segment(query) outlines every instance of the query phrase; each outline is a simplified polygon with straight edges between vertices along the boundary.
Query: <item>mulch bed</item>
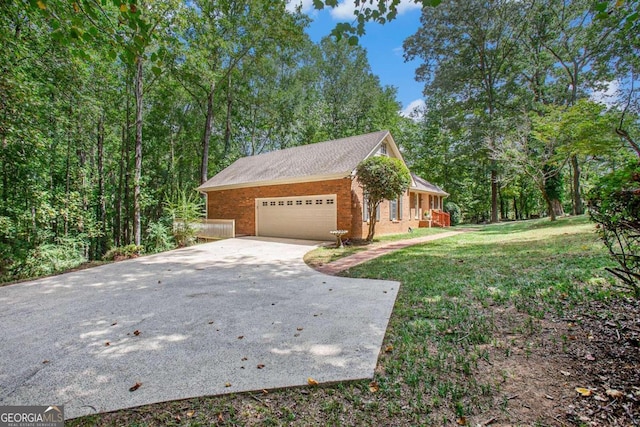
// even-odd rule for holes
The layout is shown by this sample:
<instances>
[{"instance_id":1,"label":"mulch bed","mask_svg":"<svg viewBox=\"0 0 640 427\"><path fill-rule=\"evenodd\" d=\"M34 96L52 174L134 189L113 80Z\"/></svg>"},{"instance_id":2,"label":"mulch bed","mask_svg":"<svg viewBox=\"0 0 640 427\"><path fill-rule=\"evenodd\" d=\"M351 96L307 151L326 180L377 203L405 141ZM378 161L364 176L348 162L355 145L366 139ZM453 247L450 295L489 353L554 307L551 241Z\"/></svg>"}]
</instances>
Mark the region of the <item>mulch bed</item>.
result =
<instances>
[{"instance_id":1,"label":"mulch bed","mask_svg":"<svg viewBox=\"0 0 640 427\"><path fill-rule=\"evenodd\" d=\"M630 298L622 298L606 302L593 301L581 306L578 310L574 310L568 318L575 334L569 336L567 352L572 361L573 366L579 373L585 383L584 387L587 391L584 396L576 392L576 398L567 406L567 420L578 425L603 426L640 426L640 301Z\"/></svg>"}]
</instances>

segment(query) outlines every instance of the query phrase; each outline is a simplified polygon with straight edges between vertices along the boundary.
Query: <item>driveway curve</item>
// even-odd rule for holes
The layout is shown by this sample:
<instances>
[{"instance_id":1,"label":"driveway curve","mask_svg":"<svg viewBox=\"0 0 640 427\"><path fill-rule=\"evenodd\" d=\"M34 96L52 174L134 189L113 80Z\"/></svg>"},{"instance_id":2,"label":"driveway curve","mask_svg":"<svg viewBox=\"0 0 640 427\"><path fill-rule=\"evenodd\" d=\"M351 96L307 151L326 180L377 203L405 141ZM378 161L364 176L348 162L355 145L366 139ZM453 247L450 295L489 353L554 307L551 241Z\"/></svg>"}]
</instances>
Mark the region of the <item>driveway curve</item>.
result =
<instances>
[{"instance_id":1,"label":"driveway curve","mask_svg":"<svg viewBox=\"0 0 640 427\"><path fill-rule=\"evenodd\" d=\"M372 378L381 344L399 287L399 282L345 278L324 275L309 268L302 260L303 255L314 247L314 242L259 238L239 238L210 243L0 288L0 405L65 405L65 418L191 397L302 385L311 377L321 383L357 379Z\"/></svg>"}]
</instances>

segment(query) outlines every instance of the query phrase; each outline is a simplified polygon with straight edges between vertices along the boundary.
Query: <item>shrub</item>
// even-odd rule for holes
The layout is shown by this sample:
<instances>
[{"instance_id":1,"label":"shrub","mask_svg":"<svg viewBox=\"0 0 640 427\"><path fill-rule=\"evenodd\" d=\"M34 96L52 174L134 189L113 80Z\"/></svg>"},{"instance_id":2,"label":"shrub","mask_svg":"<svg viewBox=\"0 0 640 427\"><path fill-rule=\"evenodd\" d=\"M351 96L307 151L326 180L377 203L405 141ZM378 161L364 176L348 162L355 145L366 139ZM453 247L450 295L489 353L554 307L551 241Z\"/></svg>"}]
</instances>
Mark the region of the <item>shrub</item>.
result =
<instances>
[{"instance_id":1,"label":"shrub","mask_svg":"<svg viewBox=\"0 0 640 427\"><path fill-rule=\"evenodd\" d=\"M111 248L103 257L103 259L109 261L118 261L128 259L135 258L144 252L144 246L132 244L126 246Z\"/></svg>"},{"instance_id":2,"label":"shrub","mask_svg":"<svg viewBox=\"0 0 640 427\"><path fill-rule=\"evenodd\" d=\"M173 224L172 233L176 243L180 247L188 246L195 241L196 229L195 224L203 217L202 213L203 209L202 204L202 199L195 194L182 190L177 192L173 198L165 203L165 211L169 216Z\"/></svg>"},{"instance_id":3,"label":"shrub","mask_svg":"<svg viewBox=\"0 0 640 427\"><path fill-rule=\"evenodd\" d=\"M461 208L455 203L451 202L446 202L444 205L444 211L450 214L450 224L453 226L458 224L461 222L462 218Z\"/></svg>"},{"instance_id":4,"label":"shrub","mask_svg":"<svg viewBox=\"0 0 640 427\"><path fill-rule=\"evenodd\" d=\"M146 230L145 248L150 253L154 253L166 251L175 248L171 234L171 230L167 226L160 222L150 222Z\"/></svg>"},{"instance_id":5,"label":"shrub","mask_svg":"<svg viewBox=\"0 0 640 427\"><path fill-rule=\"evenodd\" d=\"M68 238L66 239L61 239L56 243L49 243L40 245L29 251L25 260L15 266L14 271L15 276L22 278L29 278L53 274L74 268L87 261L84 254L86 245L84 241L77 239Z\"/></svg>"},{"instance_id":6,"label":"shrub","mask_svg":"<svg viewBox=\"0 0 640 427\"><path fill-rule=\"evenodd\" d=\"M590 216L598 225L599 233L613 258L618 262L619 267L606 269L620 279L624 287L634 292L636 298L640 298L640 164L632 163L622 170L614 172L602 178L589 195L588 199Z\"/></svg>"}]
</instances>

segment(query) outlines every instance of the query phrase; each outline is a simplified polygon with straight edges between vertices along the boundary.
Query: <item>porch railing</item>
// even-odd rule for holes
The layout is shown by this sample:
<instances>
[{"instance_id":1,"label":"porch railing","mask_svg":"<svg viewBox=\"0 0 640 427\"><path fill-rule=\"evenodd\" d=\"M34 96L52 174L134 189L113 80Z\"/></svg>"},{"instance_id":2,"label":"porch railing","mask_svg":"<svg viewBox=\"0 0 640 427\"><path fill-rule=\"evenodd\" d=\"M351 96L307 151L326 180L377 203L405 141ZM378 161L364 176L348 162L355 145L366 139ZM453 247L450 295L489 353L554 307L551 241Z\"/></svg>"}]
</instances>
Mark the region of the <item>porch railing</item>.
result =
<instances>
[{"instance_id":1,"label":"porch railing","mask_svg":"<svg viewBox=\"0 0 640 427\"><path fill-rule=\"evenodd\" d=\"M195 235L198 239L209 240L213 240L231 238L235 238L235 220L223 219L200 219L200 220L191 224L191 225L195 230ZM182 219L176 219L174 225L183 223Z\"/></svg>"},{"instance_id":2,"label":"porch railing","mask_svg":"<svg viewBox=\"0 0 640 427\"><path fill-rule=\"evenodd\" d=\"M433 210L431 211L432 219L432 225L436 227L450 227L450 214L446 212L438 210Z\"/></svg>"}]
</instances>

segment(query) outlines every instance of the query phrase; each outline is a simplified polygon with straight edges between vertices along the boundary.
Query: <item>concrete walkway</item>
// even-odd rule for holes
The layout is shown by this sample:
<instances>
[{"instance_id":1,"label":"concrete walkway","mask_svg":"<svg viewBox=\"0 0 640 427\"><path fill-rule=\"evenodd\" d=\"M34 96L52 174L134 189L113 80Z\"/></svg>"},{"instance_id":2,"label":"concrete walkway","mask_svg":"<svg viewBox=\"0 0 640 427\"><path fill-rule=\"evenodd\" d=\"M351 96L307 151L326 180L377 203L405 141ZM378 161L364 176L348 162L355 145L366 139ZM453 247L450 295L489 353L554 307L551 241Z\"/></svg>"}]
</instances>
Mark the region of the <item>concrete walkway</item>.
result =
<instances>
[{"instance_id":1,"label":"concrete walkway","mask_svg":"<svg viewBox=\"0 0 640 427\"><path fill-rule=\"evenodd\" d=\"M330 275L335 275L352 267L384 255L391 252L411 246L445 238L471 231L467 229L458 229L460 230L446 232L432 235L392 242L353 254L316 268L317 271Z\"/></svg>"},{"instance_id":2,"label":"concrete walkway","mask_svg":"<svg viewBox=\"0 0 640 427\"><path fill-rule=\"evenodd\" d=\"M316 246L314 242L252 238L220 241L0 288L0 405L64 405L66 418L191 397L305 385L309 376L321 383L372 378L382 342L399 287L398 282L344 278L324 275L313 270L302 261L303 255Z\"/></svg>"}]
</instances>

